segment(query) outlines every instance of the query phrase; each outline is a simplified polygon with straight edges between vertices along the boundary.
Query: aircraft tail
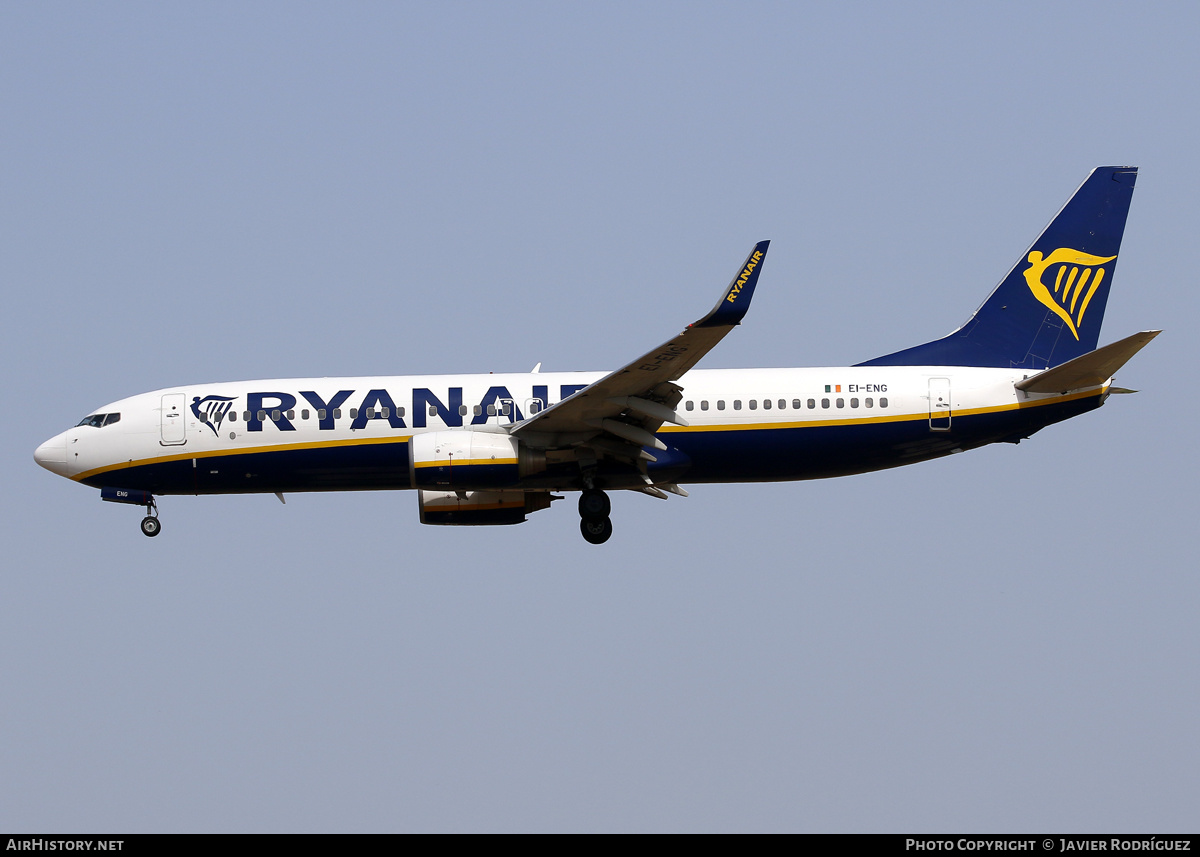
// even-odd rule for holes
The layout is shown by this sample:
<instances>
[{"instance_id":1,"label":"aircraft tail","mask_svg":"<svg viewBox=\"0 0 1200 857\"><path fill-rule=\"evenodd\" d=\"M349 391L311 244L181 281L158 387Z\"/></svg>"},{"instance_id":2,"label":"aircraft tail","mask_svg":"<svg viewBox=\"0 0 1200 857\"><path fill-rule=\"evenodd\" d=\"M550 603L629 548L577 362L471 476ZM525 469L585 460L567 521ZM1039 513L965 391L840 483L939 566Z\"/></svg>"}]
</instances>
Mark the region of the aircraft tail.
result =
<instances>
[{"instance_id":1,"label":"aircraft tail","mask_svg":"<svg viewBox=\"0 0 1200 857\"><path fill-rule=\"evenodd\" d=\"M1041 369L1056 366L1095 350L1120 247L1138 168L1110 166L1095 168L1071 198L982 305L961 328L940 339L867 361L857 365L943 365Z\"/></svg>"}]
</instances>

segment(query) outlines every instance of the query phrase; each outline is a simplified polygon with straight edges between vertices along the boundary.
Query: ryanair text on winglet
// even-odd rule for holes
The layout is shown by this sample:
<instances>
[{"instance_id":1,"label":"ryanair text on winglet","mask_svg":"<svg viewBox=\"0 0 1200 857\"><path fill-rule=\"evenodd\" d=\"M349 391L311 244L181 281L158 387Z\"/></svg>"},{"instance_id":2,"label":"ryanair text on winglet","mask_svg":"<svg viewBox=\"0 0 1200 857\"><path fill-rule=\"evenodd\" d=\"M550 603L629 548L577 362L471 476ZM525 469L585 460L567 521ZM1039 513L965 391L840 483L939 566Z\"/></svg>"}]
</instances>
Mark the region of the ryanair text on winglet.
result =
<instances>
[{"instance_id":1,"label":"ryanair text on winglet","mask_svg":"<svg viewBox=\"0 0 1200 857\"><path fill-rule=\"evenodd\" d=\"M731 289L726 301L735 302L737 297L763 256L762 251L755 251Z\"/></svg>"}]
</instances>

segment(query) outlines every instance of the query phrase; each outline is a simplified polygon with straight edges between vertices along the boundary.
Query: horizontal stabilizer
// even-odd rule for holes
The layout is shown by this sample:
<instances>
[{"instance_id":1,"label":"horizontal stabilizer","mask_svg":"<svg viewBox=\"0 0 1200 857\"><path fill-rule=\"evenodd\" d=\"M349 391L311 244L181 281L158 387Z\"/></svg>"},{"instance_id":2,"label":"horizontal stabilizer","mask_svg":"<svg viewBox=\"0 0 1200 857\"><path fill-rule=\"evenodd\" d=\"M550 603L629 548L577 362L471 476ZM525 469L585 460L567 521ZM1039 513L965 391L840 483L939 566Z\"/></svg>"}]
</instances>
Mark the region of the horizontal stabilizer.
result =
<instances>
[{"instance_id":1,"label":"horizontal stabilizer","mask_svg":"<svg viewBox=\"0 0 1200 857\"><path fill-rule=\"evenodd\" d=\"M1101 385L1110 378L1132 357L1162 331L1156 330L1141 332L1073 359L1065 363L1016 383L1016 388L1029 393L1059 393L1071 390Z\"/></svg>"}]
</instances>

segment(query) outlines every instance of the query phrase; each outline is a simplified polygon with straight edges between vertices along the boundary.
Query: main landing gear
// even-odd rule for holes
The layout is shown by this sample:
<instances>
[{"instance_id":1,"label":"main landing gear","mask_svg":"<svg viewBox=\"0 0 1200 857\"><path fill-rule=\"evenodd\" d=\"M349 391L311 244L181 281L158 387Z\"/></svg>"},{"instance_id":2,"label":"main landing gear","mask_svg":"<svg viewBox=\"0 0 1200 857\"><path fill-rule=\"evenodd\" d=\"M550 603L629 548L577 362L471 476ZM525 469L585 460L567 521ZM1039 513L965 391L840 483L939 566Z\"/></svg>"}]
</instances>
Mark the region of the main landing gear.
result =
<instances>
[{"instance_id":1,"label":"main landing gear","mask_svg":"<svg viewBox=\"0 0 1200 857\"><path fill-rule=\"evenodd\" d=\"M592 544L601 544L607 541L612 535L613 527L609 517L611 505L608 495L604 491L596 489L587 489L581 495L578 508L581 519L580 530L585 540Z\"/></svg>"}]
</instances>

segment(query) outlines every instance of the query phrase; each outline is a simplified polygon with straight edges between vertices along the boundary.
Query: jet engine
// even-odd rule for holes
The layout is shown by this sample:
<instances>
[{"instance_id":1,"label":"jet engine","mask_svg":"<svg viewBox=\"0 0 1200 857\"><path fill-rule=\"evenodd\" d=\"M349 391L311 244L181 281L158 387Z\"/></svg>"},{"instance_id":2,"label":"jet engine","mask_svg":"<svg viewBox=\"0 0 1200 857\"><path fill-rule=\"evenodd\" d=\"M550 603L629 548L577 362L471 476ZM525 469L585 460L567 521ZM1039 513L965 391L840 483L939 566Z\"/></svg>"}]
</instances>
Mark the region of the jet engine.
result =
<instances>
[{"instance_id":1,"label":"jet engine","mask_svg":"<svg viewBox=\"0 0 1200 857\"><path fill-rule=\"evenodd\" d=\"M517 439L505 433L463 430L453 430L421 433L413 436L409 441L410 473L413 487L421 489L489 489L516 486L522 478L544 471L546 467L546 454L528 449Z\"/></svg>"}]
</instances>

